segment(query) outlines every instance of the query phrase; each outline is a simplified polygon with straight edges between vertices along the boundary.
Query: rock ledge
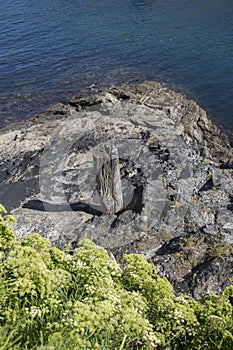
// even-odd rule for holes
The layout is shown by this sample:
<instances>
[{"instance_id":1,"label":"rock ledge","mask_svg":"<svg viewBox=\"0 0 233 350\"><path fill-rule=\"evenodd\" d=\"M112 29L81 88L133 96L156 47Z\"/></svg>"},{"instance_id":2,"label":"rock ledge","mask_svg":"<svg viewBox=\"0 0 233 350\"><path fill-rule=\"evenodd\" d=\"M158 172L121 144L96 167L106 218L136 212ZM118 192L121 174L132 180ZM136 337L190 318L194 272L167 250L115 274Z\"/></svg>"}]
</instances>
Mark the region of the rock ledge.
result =
<instances>
[{"instance_id":1,"label":"rock ledge","mask_svg":"<svg viewBox=\"0 0 233 350\"><path fill-rule=\"evenodd\" d=\"M27 233L36 231L49 238L54 244L62 248L68 241L74 245L80 238L89 237L98 244L112 251L117 258L121 259L123 253L136 252L142 253L159 267L161 275L167 276L174 286L177 292L185 292L196 298L208 292L218 293L233 281L233 151L229 142L195 102L154 82L146 82L130 86L126 85L102 91L93 96L76 98L67 105L60 104L22 123L11 125L0 130L0 187L1 201L17 219L16 232L19 237ZM105 214L96 185L97 172L92 155L107 144L117 150L118 157L117 166L119 171L122 191L121 205L116 212Z\"/></svg>"}]
</instances>

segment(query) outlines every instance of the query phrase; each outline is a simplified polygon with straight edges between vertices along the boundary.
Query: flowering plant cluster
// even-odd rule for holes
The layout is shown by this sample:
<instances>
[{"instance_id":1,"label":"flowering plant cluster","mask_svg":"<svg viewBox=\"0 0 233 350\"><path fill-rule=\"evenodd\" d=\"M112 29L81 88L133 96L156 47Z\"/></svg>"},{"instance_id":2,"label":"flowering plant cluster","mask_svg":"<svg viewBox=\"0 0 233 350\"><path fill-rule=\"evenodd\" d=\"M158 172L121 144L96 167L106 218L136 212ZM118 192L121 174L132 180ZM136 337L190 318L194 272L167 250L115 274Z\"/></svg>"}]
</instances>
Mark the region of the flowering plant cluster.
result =
<instances>
[{"instance_id":1,"label":"flowering plant cluster","mask_svg":"<svg viewBox=\"0 0 233 350\"><path fill-rule=\"evenodd\" d=\"M5 350L35 349L40 350L105 350L142 349L146 350L207 349L220 349L229 350L233 348L233 323L232 316L233 310L230 300L233 295L233 287L227 288L221 296L207 295L198 302L184 295L176 297L168 280L159 276L155 267L146 261L143 256L135 254L125 255L125 261L121 265L110 259L108 253L88 240L80 241L78 249L64 251L52 246L49 241L37 234L31 234L18 241L11 226L15 218L6 214L4 207L0 206L0 271L0 349Z\"/></svg>"}]
</instances>

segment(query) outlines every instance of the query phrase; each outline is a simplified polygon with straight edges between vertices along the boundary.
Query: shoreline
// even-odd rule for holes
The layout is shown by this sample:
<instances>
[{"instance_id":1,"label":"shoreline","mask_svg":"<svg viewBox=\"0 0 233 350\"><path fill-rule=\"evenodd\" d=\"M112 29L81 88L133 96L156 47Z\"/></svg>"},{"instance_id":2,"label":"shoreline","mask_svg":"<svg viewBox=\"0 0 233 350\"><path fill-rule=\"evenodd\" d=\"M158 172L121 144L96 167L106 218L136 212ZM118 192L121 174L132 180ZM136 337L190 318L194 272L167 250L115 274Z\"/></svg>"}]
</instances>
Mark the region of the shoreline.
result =
<instances>
[{"instance_id":1,"label":"shoreline","mask_svg":"<svg viewBox=\"0 0 233 350\"><path fill-rule=\"evenodd\" d=\"M10 125L21 123L34 118L40 115L43 115L47 111L56 107L56 105L63 104L68 104L74 100L91 96L101 93L103 91L107 91L116 88L120 86L132 86L143 83L144 81L148 81L153 83L155 80L151 79L145 79L147 80L137 78L135 79L131 78L124 82L124 80L119 83L110 84L106 84L92 85L85 87L80 87L78 90L73 87L70 91L52 93L50 98L46 102L39 106L36 99L35 101L36 105L32 112L26 113L27 116L25 118L25 113L16 115L14 111L14 117L12 121L7 118L0 122L0 129L4 128ZM182 96L186 99L191 100L198 103L195 97L195 94L185 88L185 87L178 85L173 81L164 81L162 76L160 80L156 80L162 86L168 90L173 91ZM200 107L206 111L208 117L211 121L214 124L222 131L223 135L227 136L232 145L233 142L233 126L224 124L221 123L217 115L212 109ZM46 92L41 93L42 99L47 96ZM32 105L29 104L29 107L32 108ZM36 93L35 96L39 96ZM23 97L23 102L25 99Z\"/></svg>"},{"instance_id":2,"label":"shoreline","mask_svg":"<svg viewBox=\"0 0 233 350\"><path fill-rule=\"evenodd\" d=\"M124 253L142 253L159 267L160 275L168 277L177 293L187 293L197 298L209 291L219 294L229 283L229 271L233 271L233 218L232 214L233 190L233 149L227 139L196 102L155 82L146 81L139 84L121 86L103 90L96 94L75 98L67 104L58 104L42 113L21 122L0 129L0 192L2 204L17 218L16 234L19 238L30 232L37 232L50 239L53 245L62 248L69 242L74 248L78 241L84 237L90 238L99 245L111 250L119 261ZM96 171L93 167L93 154L106 144L110 144L118 150L123 206L117 213L107 214L102 210L96 191Z\"/></svg>"}]
</instances>

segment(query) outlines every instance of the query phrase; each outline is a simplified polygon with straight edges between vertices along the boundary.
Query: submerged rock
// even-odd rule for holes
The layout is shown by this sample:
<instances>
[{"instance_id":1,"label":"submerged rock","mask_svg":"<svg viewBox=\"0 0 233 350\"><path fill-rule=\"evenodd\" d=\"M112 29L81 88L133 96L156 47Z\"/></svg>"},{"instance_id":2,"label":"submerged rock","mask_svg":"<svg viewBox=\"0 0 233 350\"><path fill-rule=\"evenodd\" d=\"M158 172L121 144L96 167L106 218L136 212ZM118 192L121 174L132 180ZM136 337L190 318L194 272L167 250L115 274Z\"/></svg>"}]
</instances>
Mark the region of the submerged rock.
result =
<instances>
[{"instance_id":1,"label":"submerged rock","mask_svg":"<svg viewBox=\"0 0 233 350\"><path fill-rule=\"evenodd\" d=\"M44 113L19 124L12 125L0 130L0 191L1 201L17 219L16 232L19 237L35 230L50 239L54 245L62 247L68 242L75 246L78 240L84 237L90 238L99 245L111 250L119 260L125 252L136 252L144 254L159 266L161 275L167 276L174 286L177 292L184 292L196 297L208 292L218 293L226 286L232 283L233 273L233 214L233 152L230 143L195 102L154 82L146 82L131 86L127 85L102 91L94 96L76 98L67 105L59 104ZM118 198L114 199L115 188L110 191L112 200L118 203L108 215L98 184L99 170L96 164L95 156L99 149L106 149L110 144L118 158L108 160L109 164L101 169L114 168L117 175ZM109 184L108 174L103 173ZM109 198L109 193L105 190L105 196Z\"/></svg>"}]
</instances>

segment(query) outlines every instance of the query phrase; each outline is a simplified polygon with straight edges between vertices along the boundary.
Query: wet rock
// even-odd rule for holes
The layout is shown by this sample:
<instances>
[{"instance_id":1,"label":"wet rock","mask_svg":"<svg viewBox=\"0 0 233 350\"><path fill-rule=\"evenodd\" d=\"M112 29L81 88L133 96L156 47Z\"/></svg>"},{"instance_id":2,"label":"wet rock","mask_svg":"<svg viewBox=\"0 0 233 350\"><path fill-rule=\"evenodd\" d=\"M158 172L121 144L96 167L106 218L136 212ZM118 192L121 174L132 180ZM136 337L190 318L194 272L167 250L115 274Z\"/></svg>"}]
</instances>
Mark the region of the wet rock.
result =
<instances>
[{"instance_id":1,"label":"wet rock","mask_svg":"<svg viewBox=\"0 0 233 350\"><path fill-rule=\"evenodd\" d=\"M27 233L36 231L49 238L53 244L63 248L68 241L75 247L78 240L84 237L90 238L103 247L110 250L120 260L123 254L133 252L142 253L159 267L161 275L168 277L178 293L183 291L195 297L207 292L219 293L222 288L230 284L232 280L233 254L231 249L233 242L232 201L233 195L233 152L230 142L210 120L202 109L193 101L154 82L145 82L137 85L116 87L103 91L96 95L74 99L66 105L60 104L43 113L24 122L9 126L0 130L0 191L1 201L17 218L16 232L19 238ZM95 154L101 149L106 149L110 144L118 159L101 160L101 174L95 160ZM103 174L108 184L104 196L111 199L110 208L113 203L118 203L113 210L106 210L106 202L103 207L103 191L97 183ZM112 188L107 169L115 169L118 185L118 198L115 198L116 189Z\"/></svg>"}]
</instances>

